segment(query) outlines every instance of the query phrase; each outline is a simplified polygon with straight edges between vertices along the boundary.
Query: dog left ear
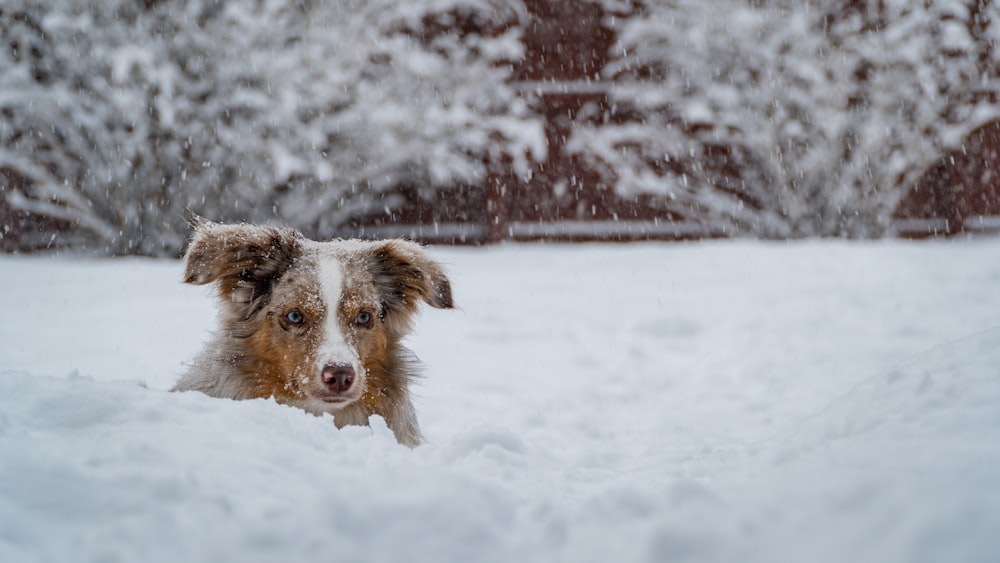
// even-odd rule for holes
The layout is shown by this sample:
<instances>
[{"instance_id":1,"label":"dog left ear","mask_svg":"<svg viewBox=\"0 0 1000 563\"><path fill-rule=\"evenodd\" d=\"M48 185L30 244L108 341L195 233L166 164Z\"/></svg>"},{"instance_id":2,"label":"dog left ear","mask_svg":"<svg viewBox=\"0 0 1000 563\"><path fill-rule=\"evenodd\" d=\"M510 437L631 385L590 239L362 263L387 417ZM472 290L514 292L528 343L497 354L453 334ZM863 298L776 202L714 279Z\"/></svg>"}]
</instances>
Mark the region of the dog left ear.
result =
<instances>
[{"instance_id":1,"label":"dog left ear","mask_svg":"<svg viewBox=\"0 0 1000 563\"><path fill-rule=\"evenodd\" d=\"M376 244L370 253L369 264L385 308L384 312L387 317L399 312L415 312L419 300L423 301L435 308L448 309L454 308L450 283L441 266L429 256L422 247L415 243L402 240L393 240Z\"/></svg>"},{"instance_id":2,"label":"dog left ear","mask_svg":"<svg viewBox=\"0 0 1000 563\"><path fill-rule=\"evenodd\" d=\"M184 282L199 285L217 282L220 296L225 306L241 317L247 318L260 309L266 302L273 285L288 269L301 252L303 236L293 229L262 226L220 224L201 220L196 223L194 233L185 257Z\"/></svg>"}]
</instances>

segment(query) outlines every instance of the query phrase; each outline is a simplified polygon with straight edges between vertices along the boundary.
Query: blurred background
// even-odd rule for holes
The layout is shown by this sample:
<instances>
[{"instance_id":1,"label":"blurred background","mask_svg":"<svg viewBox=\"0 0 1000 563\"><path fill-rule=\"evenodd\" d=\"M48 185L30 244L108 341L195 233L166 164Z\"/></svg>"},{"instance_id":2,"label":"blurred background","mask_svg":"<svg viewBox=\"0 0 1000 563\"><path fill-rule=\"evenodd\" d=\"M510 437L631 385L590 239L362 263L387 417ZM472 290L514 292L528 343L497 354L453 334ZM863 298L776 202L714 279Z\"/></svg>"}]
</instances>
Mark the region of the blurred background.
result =
<instances>
[{"instance_id":1,"label":"blurred background","mask_svg":"<svg viewBox=\"0 0 1000 563\"><path fill-rule=\"evenodd\" d=\"M632 240L722 237L799 238L921 237L1000 231L1000 52L1000 7L991 0L828 0L383 0L218 2L214 0L17 0L0 6L0 247L8 254L68 248L108 255L179 255L193 214L215 220L278 223L294 226L313 238L402 236L433 243L484 244L507 240Z\"/></svg>"}]
</instances>

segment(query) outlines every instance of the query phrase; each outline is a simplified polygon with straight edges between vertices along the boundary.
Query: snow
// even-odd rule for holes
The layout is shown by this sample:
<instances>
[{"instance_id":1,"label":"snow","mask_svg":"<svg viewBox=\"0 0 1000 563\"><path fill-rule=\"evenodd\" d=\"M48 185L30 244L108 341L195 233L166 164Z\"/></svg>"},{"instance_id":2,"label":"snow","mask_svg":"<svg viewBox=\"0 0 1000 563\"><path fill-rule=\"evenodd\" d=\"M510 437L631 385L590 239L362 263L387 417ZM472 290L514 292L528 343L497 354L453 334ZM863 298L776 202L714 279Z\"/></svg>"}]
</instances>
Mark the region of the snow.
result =
<instances>
[{"instance_id":1,"label":"snow","mask_svg":"<svg viewBox=\"0 0 1000 563\"><path fill-rule=\"evenodd\" d=\"M375 209L397 210L404 200L394 193L403 185L421 185L425 192L462 185L482 185L489 161L510 162L519 174L527 174L534 160L544 160L546 148L543 122L507 82L512 73L511 63L523 54L516 8L496 0L351 0L315 3L278 0L247 5L206 0L182 0L137 4L129 0L24 0L0 14L0 32L9 39L0 53L0 165L17 179L11 188L0 186L0 197L13 208L73 224L73 237L58 231L51 240L21 239L26 248L69 245L108 255L172 256L183 246L188 227L183 219L193 213L218 220L281 223L327 239L345 233L346 225ZM470 27L436 25L458 13L470 19ZM497 38L487 31L506 22L513 28Z\"/></svg>"},{"instance_id":2,"label":"snow","mask_svg":"<svg viewBox=\"0 0 1000 563\"><path fill-rule=\"evenodd\" d=\"M889 235L900 200L940 159L986 122L1000 118L1000 105L993 98L969 96L992 71L982 65L991 55L989 35L978 22L997 19L999 5L972 9L962 0L860 4L843 2L648 0L642 16L608 21L618 34L609 63L600 71L604 79L614 81L609 104L624 109L612 120L577 119L567 142L568 151L602 172L618 193L656 195L661 206L683 217L733 233L776 239L815 236L870 238Z\"/></svg>"},{"instance_id":3,"label":"snow","mask_svg":"<svg viewBox=\"0 0 1000 563\"><path fill-rule=\"evenodd\" d=\"M1000 281L1000 239L962 241L849 243L834 241L779 243L736 241L678 244L506 246L432 249L449 267L459 311L424 310L410 344L427 366L415 400L427 443L413 450L397 445L383 421L338 431L330 421L264 400L237 402L167 392L214 324L211 291L180 284L181 263L167 260L0 257L4 311L0 325L0 561L605 561L896 562L997 560L1000 523L1000 335L996 289Z\"/></svg>"}]
</instances>

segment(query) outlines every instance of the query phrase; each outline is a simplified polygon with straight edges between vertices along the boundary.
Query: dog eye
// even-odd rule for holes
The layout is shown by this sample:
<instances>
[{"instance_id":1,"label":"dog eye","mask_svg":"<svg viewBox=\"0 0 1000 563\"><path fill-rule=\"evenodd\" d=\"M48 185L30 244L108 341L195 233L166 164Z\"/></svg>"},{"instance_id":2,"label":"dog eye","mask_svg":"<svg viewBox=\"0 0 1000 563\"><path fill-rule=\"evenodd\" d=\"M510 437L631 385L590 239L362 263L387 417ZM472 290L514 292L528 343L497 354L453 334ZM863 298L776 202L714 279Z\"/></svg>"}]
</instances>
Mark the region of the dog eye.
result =
<instances>
[{"instance_id":1,"label":"dog eye","mask_svg":"<svg viewBox=\"0 0 1000 563\"><path fill-rule=\"evenodd\" d=\"M372 315L366 311L361 311L358 315L355 321L355 324L361 326L365 326L369 325L372 320Z\"/></svg>"},{"instance_id":2,"label":"dog eye","mask_svg":"<svg viewBox=\"0 0 1000 563\"><path fill-rule=\"evenodd\" d=\"M304 316L299 310L293 310L285 315L286 319L293 324L302 324L305 320Z\"/></svg>"}]
</instances>

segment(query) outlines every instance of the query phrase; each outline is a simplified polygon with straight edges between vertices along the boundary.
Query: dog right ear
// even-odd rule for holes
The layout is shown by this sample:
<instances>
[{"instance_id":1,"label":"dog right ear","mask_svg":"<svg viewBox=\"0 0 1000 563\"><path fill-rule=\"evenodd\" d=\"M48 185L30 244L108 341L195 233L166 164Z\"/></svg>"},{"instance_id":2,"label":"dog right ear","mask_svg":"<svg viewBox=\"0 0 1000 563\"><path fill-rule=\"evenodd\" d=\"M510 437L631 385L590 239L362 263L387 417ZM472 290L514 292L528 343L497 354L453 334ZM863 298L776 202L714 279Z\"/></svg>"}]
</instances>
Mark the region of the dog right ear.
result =
<instances>
[{"instance_id":1,"label":"dog right ear","mask_svg":"<svg viewBox=\"0 0 1000 563\"><path fill-rule=\"evenodd\" d=\"M184 282L199 285L218 282L220 297L226 302L243 309L242 313L246 318L262 306L274 283L292 264L301 253L303 237L299 232L292 229L265 226L229 225L200 220L195 225L195 230L185 256Z\"/></svg>"}]
</instances>

